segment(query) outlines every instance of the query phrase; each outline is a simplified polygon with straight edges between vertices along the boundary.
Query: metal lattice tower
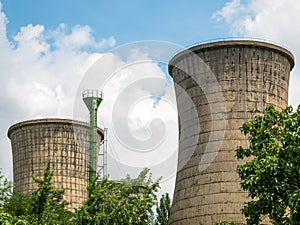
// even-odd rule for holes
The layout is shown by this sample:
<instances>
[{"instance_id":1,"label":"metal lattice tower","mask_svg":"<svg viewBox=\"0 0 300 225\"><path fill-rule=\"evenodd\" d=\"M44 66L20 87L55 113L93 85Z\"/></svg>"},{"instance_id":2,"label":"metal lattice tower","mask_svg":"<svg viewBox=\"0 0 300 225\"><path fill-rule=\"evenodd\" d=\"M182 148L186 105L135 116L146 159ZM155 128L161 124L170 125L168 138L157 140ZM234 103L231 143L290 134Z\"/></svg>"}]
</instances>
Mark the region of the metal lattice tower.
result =
<instances>
[{"instance_id":1,"label":"metal lattice tower","mask_svg":"<svg viewBox=\"0 0 300 225\"><path fill-rule=\"evenodd\" d=\"M107 128L105 128L103 129L104 133L104 137L100 144L100 148L98 156L98 166L99 176L100 180L108 175L107 168Z\"/></svg>"},{"instance_id":2,"label":"metal lattice tower","mask_svg":"<svg viewBox=\"0 0 300 225\"><path fill-rule=\"evenodd\" d=\"M82 94L83 100L87 107L90 113L90 144L89 151L90 149L89 156L89 182L93 181L96 176L97 166L97 110L103 98L103 94L101 91L97 90L84 90Z\"/></svg>"}]
</instances>

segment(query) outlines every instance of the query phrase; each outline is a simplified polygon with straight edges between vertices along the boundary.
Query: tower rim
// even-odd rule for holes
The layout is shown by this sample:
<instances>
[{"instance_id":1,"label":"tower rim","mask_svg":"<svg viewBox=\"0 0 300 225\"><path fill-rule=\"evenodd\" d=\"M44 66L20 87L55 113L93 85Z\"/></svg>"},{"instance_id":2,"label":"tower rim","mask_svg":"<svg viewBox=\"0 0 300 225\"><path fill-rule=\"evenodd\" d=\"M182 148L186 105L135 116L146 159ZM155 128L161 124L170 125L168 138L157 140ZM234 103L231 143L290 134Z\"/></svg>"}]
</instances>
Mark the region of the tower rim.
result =
<instances>
[{"instance_id":1,"label":"tower rim","mask_svg":"<svg viewBox=\"0 0 300 225\"><path fill-rule=\"evenodd\" d=\"M263 48L275 51L285 56L288 60L290 64L290 71L294 68L295 64L295 60L294 56L291 51L290 51L286 48L276 43L271 42L267 41L258 40L246 39L232 39L226 40L220 39L222 40L207 42L208 43L198 44L193 46L179 52L174 55L169 62L168 67L169 74L172 76L172 69L176 63L184 57L189 54L194 53L205 51L216 48L223 48L231 46L247 46L255 48Z\"/></svg>"},{"instance_id":2,"label":"tower rim","mask_svg":"<svg viewBox=\"0 0 300 225\"><path fill-rule=\"evenodd\" d=\"M80 126L89 128L90 127L89 123L77 120L70 119L54 118L45 118L41 119L32 119L23 121L16 123L9 127L7 134L8 138L11 139L11 133L15 130L19 129L19 128L32 125L43 124L53 124L57 123L62 124L71 124L76 126ZM104 132L102 128L97 127L97 132L101 135L101 139L105 138L104 137Z\"/></svg>"}]
</instances>

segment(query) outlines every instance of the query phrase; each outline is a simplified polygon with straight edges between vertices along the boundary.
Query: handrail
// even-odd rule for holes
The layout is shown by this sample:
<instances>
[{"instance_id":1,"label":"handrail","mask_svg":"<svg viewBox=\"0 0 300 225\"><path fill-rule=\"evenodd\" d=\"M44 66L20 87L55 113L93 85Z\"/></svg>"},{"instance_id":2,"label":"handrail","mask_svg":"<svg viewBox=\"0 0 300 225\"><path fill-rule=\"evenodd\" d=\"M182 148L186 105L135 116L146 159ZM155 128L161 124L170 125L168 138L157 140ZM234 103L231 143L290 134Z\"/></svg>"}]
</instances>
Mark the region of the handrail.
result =
<instances>
[{"instance_id":1,"label":"handrail","mask_svg":"<svg viewBox=\"0 0 300 225\"><path fill-rule=\"evenodd\" d=\"M98 90L86 90L82 92L82 95L83 99L86 98L93 97L103 99L103 92Z\"/></svg>"}]
</instances>

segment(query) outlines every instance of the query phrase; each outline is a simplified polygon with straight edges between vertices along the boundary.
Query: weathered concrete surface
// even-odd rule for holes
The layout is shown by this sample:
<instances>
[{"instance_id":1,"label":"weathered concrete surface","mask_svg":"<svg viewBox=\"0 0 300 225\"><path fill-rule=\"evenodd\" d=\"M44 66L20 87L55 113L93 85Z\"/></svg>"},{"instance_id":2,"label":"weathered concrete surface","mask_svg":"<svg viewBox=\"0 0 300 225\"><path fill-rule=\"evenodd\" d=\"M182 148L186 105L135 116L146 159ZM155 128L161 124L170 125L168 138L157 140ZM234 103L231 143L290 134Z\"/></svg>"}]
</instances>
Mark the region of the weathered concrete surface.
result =
<instances>
[{"instance_id":1,"label":"weathered concrete surface","mask_svg":"<svg viewBox=\"0 0 300 225\"><path fill-rule=\"evenodd\" d=\"M241 40L243 41L226 41L206 44L193 47L176 55L169 64L169 72L174 79L180 123L180 133L178 167L175 190L171 212L170 225L191 224L211 225L222 220L234 221L241 224L246 221L240 211L247 198L247 194L241 190L239 177L236 172L236 167L239 163L235 157L235 150L237 146L246 146L248 142L238 129L244 121L254 118L255 115L263 113L267 104L274 104L278 110L286 107L288 102L288 89L290 72L294 65L293 55L287 50L277 45L262 42ZM184 95L190 98L192 105L188 105Z\"/></svg>"},{"instance_id":2,"label":"weathered concrete surface","mask_svg":"<svg viewBox=\"0 0 300 225\"><path fill-rule=\"evenodd\" d=\"M51 160L51 165L54 172L53 181L55 188L64 188L65 192L64 199L72 204L67 207L70 209L77 208L87 197L87 193L89 162L89 124L83 122L64 119L40 119L21 122L10 127L8 131L8 136L11 140L13 157L14 191L17 192L27 193L34 190L38 187L31 177L42 177L48 161ZM98 144L103 138L103 131L98 128Z\"/></svg>"}]
</instances>

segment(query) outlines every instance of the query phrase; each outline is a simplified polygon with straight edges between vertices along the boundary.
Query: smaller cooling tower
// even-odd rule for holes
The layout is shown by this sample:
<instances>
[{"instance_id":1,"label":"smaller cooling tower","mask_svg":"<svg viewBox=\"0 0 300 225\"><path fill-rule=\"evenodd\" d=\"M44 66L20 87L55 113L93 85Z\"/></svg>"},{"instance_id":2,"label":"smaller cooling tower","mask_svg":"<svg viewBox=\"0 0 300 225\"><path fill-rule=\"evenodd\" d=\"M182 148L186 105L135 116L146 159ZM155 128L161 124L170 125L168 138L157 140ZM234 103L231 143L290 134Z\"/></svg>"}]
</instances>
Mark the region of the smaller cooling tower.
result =
<instances>
[{"instance_id":1,"label":"smaller cooling tower","mask_svg":"<svg viewBox=\"0 0 300 225\"><path fill-rule=\"evenodd\" d=\"M76 208L87 198L87 187L89 180L89 131L90 127L88 123L78 121L63 119L40 119L38 120L31 120L18 123L10 127L8 131L8 136L11 140L13 157L14 191L17 192L27 193L34 190L38 187L32 178L33 176L42 177L48 161L51 160L52 169L54 170L53 182L56 188L65 188L65 200L72 203L67 207L71 209ZM103 131L97 127L97 149L99 150L99 144L103 138Z\"/></svg>"}]
</instances>

